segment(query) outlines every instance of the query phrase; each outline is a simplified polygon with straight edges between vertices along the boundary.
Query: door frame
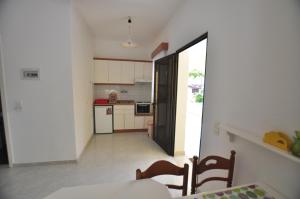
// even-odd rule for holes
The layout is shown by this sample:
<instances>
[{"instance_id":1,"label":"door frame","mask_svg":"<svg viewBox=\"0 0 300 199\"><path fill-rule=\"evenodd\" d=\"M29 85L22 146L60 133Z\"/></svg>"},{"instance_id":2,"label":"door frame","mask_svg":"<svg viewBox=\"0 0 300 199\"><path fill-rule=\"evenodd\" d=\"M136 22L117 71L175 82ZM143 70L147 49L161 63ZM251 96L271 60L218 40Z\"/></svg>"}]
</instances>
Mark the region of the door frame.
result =
<instances>
[{"instance_id":1,"label":"door frame","mask_svg":"<svg viewBox=\"0 0 300 199\"><path fill-rule=\"evenodd\" d=\"M205 39L207 39L206 50L205 68L204 86L203 97L202 117L201 126L201 135L200 139L199 156L200 158L201 150L202 141L203 136L202 131L203 133L203 118L205 110L205 99L206 93L207 77L206 79L207 70L208 46L208 32L206 32L199 37L193 40L176 51L176 52L179 58L179 53L180 53L185 50L195 45Z\"/></svg>"},{"instance_id":2,"label":"door frame","mask_svg":"<svg viewBox=\"0 0 300 199\"><path fill-rule=\"evenodd\" d=\"M193 40L187 44L177 50L176 52L158 59L154 60L154 71L153 92L154 90L153 99L153 103L156 99L156 67L155 62L169 56L174 55L176 56L175 64L176 70L176 75L175 96L174 100L175 106L174 111L172 115L174 123L176 123L176 119L177 99L177 92L178 72L178 65L179 53L191 47L205 39L207 39L206 57L205 64L205 76L207 71L208 45L208 32L206 32L199 37ZM203 118L205 110L205 97L204 98L203 101L202 117L201 126L201 136L200 141L199 156L200 158L201 148L201 144L203 136L202 134L203 130ZM156 106L158 106L154 103L153 105L153 139L155 139L156 131L155 133L156 127L155 129L156 123L155 124L156 118L156 116L155 118L156 112ZM174 131L172 139L173 149L173 155L174 157L175 137L176 126L175 125L171 128L175 128L172 130ZM205 95L206 91L207 79L206 77L204 80L204 91L203 91L204 97Z\"/></svg>"},{"instance_id":3,"label":"door frame","mask_svg":"<svg viewBox=\"0 0 300 199\"><path fill-rule=\"evenodd\" d=\"M12 144L11 133L8 116L9 115L7 109L8 111L7 97L6 92L7 94L5 87L6 89L5 77L4 70L5 72L4 65L4 58L2 46L3 46L1 34L0 36L0 81L1 99L3 118L6 143L8 159L8 165L9 167L13 167L13 149Z\"/></svg>"}]
</instances>

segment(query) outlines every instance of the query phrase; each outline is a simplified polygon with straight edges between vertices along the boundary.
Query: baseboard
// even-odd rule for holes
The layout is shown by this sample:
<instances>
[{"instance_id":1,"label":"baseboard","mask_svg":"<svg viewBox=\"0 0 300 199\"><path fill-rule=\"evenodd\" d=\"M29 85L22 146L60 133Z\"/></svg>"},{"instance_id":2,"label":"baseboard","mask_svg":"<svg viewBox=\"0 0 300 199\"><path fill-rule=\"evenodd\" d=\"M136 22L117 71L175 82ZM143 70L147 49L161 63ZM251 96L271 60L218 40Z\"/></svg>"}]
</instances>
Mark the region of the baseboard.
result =
<instances>
[{"instance_id":1,"label":"baseboard","mask_svg":"<svg viewBox=\"0 0 300 199\"><path fill-rule=\"evenodd\" d=\"M71 164L77 163L77 160L63 160L61 161L54 161L42 162L26 163L13 163L12 167L22 167L35 166L50 165L66 164L70 164L73 163Z\"/></svg>"},{"instance_id":2,"label":"baseboard","mask_svg":"<svg viewBox=\"0 0 300 199\"><path fill-rule=\"evenodd\" d=\"M91 134L90 138L88 140L85 145L83 149L77 158L76 161L77 162L81 159L82 155L83 154L87 147L90 143L94 135L94 134L95 133Z\"/></svg>"}]
</instances>

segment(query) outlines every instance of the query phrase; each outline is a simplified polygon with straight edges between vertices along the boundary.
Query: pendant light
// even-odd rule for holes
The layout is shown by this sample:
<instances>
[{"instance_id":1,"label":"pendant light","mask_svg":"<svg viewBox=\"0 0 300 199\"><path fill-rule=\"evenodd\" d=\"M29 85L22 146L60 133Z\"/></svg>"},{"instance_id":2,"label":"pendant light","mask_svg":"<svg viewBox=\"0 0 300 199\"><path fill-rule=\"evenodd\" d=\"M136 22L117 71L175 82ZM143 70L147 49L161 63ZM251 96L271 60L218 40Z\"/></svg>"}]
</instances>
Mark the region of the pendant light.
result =
<instances>
[{"instance_id":1,"label":"pendant light","mask_svg":"<svg viewBox=\"0 0 300 199\"><path fill-rule=\"evenodd\" d=\"M134 48L138 47L138 44L134 42L133 43L132 36L132 20L130 16L128 18L127 24L128 22L128 39L124 42L121 43L122 46L126 48Z\"/></svg>"}]
</instances>

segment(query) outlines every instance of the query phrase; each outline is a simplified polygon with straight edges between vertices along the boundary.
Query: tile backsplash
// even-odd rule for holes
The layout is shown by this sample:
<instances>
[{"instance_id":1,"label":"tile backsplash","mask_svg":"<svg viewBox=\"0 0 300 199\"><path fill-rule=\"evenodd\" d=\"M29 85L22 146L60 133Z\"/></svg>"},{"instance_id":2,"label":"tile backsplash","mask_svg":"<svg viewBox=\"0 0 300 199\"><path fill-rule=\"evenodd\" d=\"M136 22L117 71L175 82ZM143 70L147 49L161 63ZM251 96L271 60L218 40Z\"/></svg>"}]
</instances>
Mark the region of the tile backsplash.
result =
<instances>
[{"instance_id":1,"label":"tile backsplash","mask_svg":"<svg viewBox=\"0 0 300 199\"><path fill-rule=\"evenodd\" d=\"M150 84L137 84L132 86L122 85L94 85L94 99L101 98L108 98L109 94L113 91L117 92L119 101L120 100L126 100L145 101L150 102L151 100L151 95L152 85Z\"/></svg>"}]
</instances>

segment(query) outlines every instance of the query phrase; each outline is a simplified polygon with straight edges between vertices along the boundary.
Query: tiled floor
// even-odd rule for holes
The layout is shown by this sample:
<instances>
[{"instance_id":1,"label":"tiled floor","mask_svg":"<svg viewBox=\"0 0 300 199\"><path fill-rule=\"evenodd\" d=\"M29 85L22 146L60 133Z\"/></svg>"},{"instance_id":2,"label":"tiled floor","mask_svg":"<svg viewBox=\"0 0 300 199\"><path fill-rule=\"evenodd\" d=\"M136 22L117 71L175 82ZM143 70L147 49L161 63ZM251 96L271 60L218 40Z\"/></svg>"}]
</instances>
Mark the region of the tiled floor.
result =
<instances>
[{"instance_id":1,"label":"tiled floor","mask_svg":"<svg viewBox=\"0 0 300 199\"><path fill-rule=\"evenodd\" d=\"M40 199L57 190L63 187L79 185L96 184L110 182L135 180L135 170L138 168L145 169L153 162L160 159L168 160L181 166L186 161L184 157L180 157L174 158L166 155L164 151L144 133L125 133L121 134L95 135L78 163L71 163L51 165L40 165L24 167L7 168L3 167L0 168L0 199ZM178 181L179 179L161 178L156 178L159 182L171 181ZM180 194L172 192L174 196Z\"/></svg>"}]
</instances>

